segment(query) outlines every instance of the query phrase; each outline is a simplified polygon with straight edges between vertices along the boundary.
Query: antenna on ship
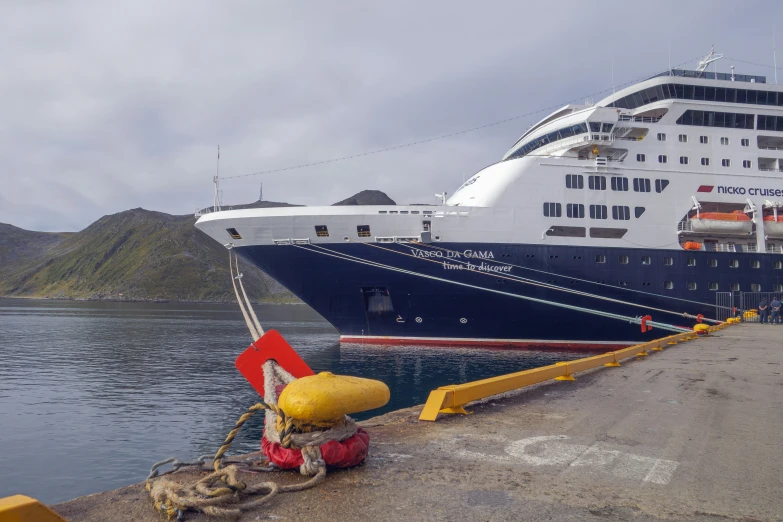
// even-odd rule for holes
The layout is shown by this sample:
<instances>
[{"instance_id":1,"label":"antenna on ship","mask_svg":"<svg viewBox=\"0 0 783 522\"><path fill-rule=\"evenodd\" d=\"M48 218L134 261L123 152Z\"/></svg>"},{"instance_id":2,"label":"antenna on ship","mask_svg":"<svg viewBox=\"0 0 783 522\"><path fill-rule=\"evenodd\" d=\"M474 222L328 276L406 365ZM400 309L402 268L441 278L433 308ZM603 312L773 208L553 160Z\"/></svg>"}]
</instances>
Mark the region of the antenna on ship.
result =
<instances>
[{"instance_id":1,"label":"antenna on ship","mask_svg":"<svg viewBox=\"0 0 783 522\"><path fill-rule=\"evenodd\" d=\"M776 51L776 48L775 37L773 33L773 56L774 74L775 84L779 83L778 82L777 77Z\"/></svg>"},{"instance_id":2,"label":"antenna on ship","mask_svg":"<svg viewBox=\"0 0 783 522\"><path fill-rule=\"evenodd\" d=\"M217 159L216 174L213 178L215 189L213 207L213 211L220 211L220 201L219 176L219 161L220 157L219 152L220 148L218 144L217 149Z\"/></svg>"},{"instance_id":3,"label":"antenna on ship","mask_svg":"<svg viewBox=\"0 0 783 522\"><path fill-rule=\"evenodd\" d=\"M260 183L259 196L259 201L263 201L263 183Z\"/></svg>"},{"instance_id":4,"label":"antenna on ship","mask_svg":"<svg viewBox=\"0 0 783 522\"><path fill-rule=\"evenodd\" d=\"M697 63L696 72L706 72L707 67L711 64L723 58L723 54L716 54L714 51L714 45L713 43L710 53Z\"/></svg>"}]
</instances>

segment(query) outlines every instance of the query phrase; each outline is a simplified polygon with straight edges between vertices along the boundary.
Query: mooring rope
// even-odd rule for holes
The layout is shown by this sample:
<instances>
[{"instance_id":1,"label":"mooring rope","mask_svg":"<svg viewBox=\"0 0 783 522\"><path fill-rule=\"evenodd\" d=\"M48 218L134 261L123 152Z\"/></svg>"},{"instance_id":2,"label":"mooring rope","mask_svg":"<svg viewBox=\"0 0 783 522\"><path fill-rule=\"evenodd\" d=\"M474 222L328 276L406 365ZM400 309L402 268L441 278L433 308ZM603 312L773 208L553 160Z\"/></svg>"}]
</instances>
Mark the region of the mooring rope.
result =
<instances>
[{"instance_id":1,"label":"mooring rope","mask_svg":"<svg viewBox=\"0 0 783 522\"><path fill-rule=\"evenodd\" d=\"M640 307L645 309L679 316L683 317L696 319L697 316L686 313L680 312L643 305L605 296L600 295L533 280L518 275L474 270L473 272L483 275L510 280L525 284L573 294L591 298L598 299L625 305ZM458 263L469 266L471 263L467 261L463 261L453 258L448 258L447 260L422 257L393 249L370 243L361 243L369 246L381 249L401 255L414 258L418 260L432 262L438 264L445 262L454 263ZM702 317L702 320L714 323L720 323L721 321ZM487 262L493 260L482 259L482 261ZM502 263L507 266L516 266L513 265ZM418 242L413 244L421 246Z\"/></svg>"},{"instance_id":2,"label":"mooring rope","mask_svg":"<svg viewBox=\"0 0 783 522\"><path fill-rule=\"evenodd\" d=\"M247 309L249 313L252 318L255 329L259 336L259 338L264 335L264 331L257 317L250 301L245 291L242 280L243 276L239 269L238 261L238 257L235 253L234 257L235 259L237 275L236 278L239 282L240 287L246 303Z\"/></svg>"},{"instance_id":3,"label":"mooring rope","mask_svg":"<svg viewBox=\"0 0 783 522\"><path fill-rule=\"evenodd\" d=\"M232 253L230 248L228 249L229 255L229 265L231 278L233 287L237 301L253 341L257 341L261 336L255 328L251 321L239 295L233 271Z\"/></svg>"},{"instance_id":4,"label":"mooring rope","mask_svg":"<svg viewBox=\"0 0 783 522\"><path fill-rule=\"evenodd\" d=\"M633 324L641 324L642 317L633 317L581 307L513 293L469 284L420 273L388 265L333 251L317 245L307 245L312 248L296 244L291 246L328 256L357 263L418 277L483 291L538 303L623 321ZM675 332L690 332L691 329L654 321L646 321L648 325Z\"/></svg>"}]
</instances>

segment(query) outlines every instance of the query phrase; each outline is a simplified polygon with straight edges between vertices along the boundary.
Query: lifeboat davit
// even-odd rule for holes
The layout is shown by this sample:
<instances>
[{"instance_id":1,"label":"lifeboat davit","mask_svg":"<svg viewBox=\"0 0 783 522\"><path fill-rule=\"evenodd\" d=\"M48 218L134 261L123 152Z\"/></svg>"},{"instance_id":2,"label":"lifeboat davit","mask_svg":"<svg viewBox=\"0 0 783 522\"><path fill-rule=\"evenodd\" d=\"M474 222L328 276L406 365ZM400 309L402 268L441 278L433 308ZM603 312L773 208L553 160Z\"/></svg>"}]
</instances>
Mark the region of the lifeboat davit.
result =
<instances>
[{"instance_id":1,"label":"lifeboat davit","mask_svg":"<svg viewBox=\"0 0 783 522\"><path fill-rule=\"evenodd\" d=\"M765 235L777 238L783 238L783 214L778 214L777 220L774 215L764 216L763 220L764 222L764 229Z\"/></svg>"},{"instance_id":2,"label":"lifeboat davit","mask_svg":"<svg viewBox=\"0 0 783 522\"><path fill-rule=\"evenodd\" d=\"M745 235L750 235L752 232L752 222L749 216L742 211L738 210L730 213L712 212L703 212L698 215L691 218L692 227L692 231L696 233L714 234Z\"/></svg>"}]
</instances>

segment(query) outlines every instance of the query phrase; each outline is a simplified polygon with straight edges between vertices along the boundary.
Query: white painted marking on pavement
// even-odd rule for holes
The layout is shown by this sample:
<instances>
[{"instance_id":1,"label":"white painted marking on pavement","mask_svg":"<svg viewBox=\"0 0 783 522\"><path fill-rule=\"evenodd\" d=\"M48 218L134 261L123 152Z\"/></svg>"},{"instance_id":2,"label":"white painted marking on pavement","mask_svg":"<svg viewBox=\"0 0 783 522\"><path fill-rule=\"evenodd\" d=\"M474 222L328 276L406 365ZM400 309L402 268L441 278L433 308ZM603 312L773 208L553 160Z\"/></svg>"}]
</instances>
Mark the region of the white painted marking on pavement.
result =
<instances>
[{"instance_id":1,"label":"white painted marking on pavement","mask_svg":"<svg viewBox=\"0 0 783 522\"><path fill-rule=\"evenodd\" d=\"M457 457L486 462L493 462L507 465L515 460L531 466L567 466L575 468L595 468L621 478L664 485L669 483L679 463L675 461L655 458L604 448L602 443L595 442L592 446L563 442L571 438L565 435L531 437L510 442L504 449L505 453L515 459L511 460L507 456L487 454L458 447L465 438L457 438L447 441L448 445L453 447L452 454Z\"/></svg>"}]
</instances>

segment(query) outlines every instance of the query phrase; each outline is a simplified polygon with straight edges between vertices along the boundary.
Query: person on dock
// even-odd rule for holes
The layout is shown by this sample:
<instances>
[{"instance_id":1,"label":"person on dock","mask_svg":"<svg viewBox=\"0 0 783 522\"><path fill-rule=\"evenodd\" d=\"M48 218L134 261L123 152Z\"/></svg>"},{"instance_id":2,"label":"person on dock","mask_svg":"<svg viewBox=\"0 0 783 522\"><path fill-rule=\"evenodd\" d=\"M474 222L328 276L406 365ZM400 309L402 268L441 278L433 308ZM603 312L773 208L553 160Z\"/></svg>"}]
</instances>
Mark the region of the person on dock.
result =
<instances>
[{"instance_id":1,"label":"person on dock","mask_svg":"<svg viewBox=\"0 0 783 522\"><path fill-rule=\"evenodd\" d=\"M778 296L774 296L772 301L770 303L770 308L771 312L770 323L773 324L780 324L783 319L781 316L781 308L782 304Z\"/></svg>"},{"instance_id":2,"label":"person on dock","mask_svg":"<svg viewBox=\"0 0 783 522\"><path fill-rule=\"evenodd\" d=\"M759 315L759 321L761 325L767 323L767 319L769 312L769 306L768 302L766 298L762 298L759 303L758 307Z\"/></svg>"}]
</instances>

